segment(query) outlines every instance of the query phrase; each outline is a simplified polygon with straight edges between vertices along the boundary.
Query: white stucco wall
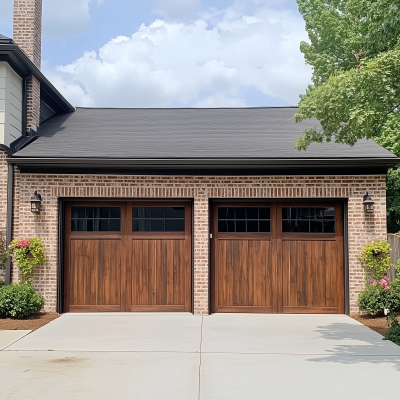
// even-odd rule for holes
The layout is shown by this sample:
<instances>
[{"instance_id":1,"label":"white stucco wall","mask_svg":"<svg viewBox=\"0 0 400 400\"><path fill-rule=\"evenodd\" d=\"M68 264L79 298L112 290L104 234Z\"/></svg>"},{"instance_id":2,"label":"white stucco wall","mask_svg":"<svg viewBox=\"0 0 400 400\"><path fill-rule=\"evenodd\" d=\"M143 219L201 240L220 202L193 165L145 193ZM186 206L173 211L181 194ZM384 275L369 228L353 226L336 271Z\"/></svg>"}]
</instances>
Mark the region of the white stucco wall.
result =
<instances>
[{"instance_id":1,"label":"white stucco wall","mask_svg":"<svg viewBox=\"0 0 400 400\"><path fill-rule=\"evenodd\" d=\"M0 143L8 146L16 139L21 136L22 132L22 78L11 68L7 62L0 62Z\"/></svg>"}]
</instances>

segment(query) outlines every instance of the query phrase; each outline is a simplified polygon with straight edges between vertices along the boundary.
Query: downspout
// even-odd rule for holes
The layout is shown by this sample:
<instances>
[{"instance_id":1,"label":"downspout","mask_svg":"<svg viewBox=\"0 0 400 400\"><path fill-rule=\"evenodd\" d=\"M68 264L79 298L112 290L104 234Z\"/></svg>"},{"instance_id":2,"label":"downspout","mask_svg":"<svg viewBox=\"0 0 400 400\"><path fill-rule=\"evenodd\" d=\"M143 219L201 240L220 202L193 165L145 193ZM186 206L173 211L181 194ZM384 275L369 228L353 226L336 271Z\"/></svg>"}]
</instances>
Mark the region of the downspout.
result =
<instances>
[{"instance_id":1,"label":"downspout","mask_svg":"<svg viewBox=\"0 0 400 400\"><path fill-rule=\"evenodd\" d=\"M8 164L8 172L7 195L7 218L6 241L7 249L12 241L12 233L13 225L12 227L13 205L13 200L14 178L14 168L13 164ZM6 263L6 271L5 282L8 286L11 282L11 258L9 258Z\"/></svg>"}]
</instances>

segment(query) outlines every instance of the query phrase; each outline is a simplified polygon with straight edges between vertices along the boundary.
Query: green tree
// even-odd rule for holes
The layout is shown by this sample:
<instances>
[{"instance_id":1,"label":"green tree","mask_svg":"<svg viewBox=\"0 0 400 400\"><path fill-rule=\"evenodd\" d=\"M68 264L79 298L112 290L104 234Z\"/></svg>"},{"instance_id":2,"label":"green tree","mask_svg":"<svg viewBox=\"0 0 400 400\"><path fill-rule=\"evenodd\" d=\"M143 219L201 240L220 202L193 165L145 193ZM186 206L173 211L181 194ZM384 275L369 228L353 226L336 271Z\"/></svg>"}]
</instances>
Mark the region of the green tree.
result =
<instances>
[{"instance_id":1,"label":"green tree","mask_svg":"<svg viewBox=\"0 0 400 400\"><path fill-rule=\"evenodd\" d=\"M353 145L361 138L372 139L400 157L400 0L297 0L299 9L305 20L310 43L301 42L300 48L304 55L306 62L313 67L313 85L308 87L299 104L299 109L295 116L296 123L311 118L317 118L320 124L303 132L302 136L294 145L299 150L305 150L313 142L333 141ZM388 228L390 232L400 231L400 169L389 170L387 183L388 221Z\"/></svg>"},{"instance_id":2,"label":"green tree","mask_svg":"<svg viewBox=\"0 0 400 400\"><path fill-rule=\"evenodd\" d=\"M365 57L372 58L383 52L394 48L400 35L400 16L399 1L389 0L297 0L300 12L303 16L310 42L301 42L300 47L307 63L313 67L313 82L315 86L327 81L331 74L338 69L347 70L354 68L359 65L360 60Z\"/></svg>"}]
</instances>

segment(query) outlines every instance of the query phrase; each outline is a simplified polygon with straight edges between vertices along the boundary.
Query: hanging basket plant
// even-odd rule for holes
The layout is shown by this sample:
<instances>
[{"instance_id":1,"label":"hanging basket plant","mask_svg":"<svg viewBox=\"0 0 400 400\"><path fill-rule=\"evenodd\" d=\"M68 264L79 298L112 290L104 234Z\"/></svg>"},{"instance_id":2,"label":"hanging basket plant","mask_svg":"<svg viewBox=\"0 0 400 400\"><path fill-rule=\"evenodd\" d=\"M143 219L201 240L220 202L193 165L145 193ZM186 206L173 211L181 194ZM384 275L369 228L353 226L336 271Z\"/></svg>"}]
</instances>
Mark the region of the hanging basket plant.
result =
<instances>
[{"instance_id":1,"label":"hanging basket plant","mask_svg":"<svg viewBox=\"0 0 400 400\"><path fill-rule=\"evenodd\" d=\"M25 281L29 281L33 273L35 267L40 264L46 262L43 241L39 238L33 238L25 240L16 240L12 241L8 249L8 256L13 258L13 260L18 267L22 273L22 279Z\"/></svg>"},{"instance_id":2,"label":"hanging basket plant","mask_svg":"<svg viewBox=\"0 0 400 400\"><path fill-rule=\"evenodd\" d=\"M374 241L369 243L363 247L361 254L356 256L360 260L361 264L364 269L366 273L366 277L368 282L374 281L378 281L387 274L388 269L392 267L390 255L391 249L389 243L385 240L374 239Z\"/></svg>"}]
</instances>

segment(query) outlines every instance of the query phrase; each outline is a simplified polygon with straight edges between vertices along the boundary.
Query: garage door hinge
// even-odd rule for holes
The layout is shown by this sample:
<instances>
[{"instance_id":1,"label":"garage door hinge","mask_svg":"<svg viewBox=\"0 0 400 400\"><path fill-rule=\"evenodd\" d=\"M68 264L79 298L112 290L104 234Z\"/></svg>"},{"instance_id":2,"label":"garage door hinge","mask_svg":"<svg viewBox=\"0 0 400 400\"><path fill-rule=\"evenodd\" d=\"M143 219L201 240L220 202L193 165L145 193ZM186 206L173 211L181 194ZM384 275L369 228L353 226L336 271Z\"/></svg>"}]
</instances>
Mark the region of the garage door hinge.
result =
<instances>
[{"instance_id":1,"label":"garage door hinge","mask_svg":"<svg viewBox=\"0 0 400 400\"><path fill-rule=\"evenodd\" d=\"M210 233L210 239L212 239L212 233Z\"/></svg>"}]
</instances>

